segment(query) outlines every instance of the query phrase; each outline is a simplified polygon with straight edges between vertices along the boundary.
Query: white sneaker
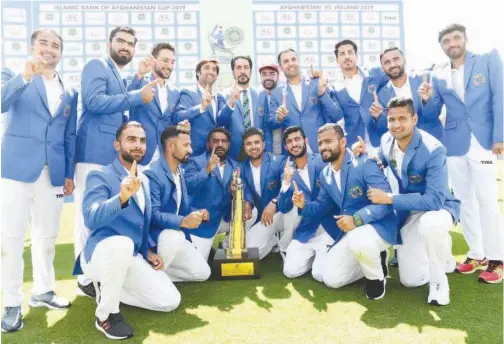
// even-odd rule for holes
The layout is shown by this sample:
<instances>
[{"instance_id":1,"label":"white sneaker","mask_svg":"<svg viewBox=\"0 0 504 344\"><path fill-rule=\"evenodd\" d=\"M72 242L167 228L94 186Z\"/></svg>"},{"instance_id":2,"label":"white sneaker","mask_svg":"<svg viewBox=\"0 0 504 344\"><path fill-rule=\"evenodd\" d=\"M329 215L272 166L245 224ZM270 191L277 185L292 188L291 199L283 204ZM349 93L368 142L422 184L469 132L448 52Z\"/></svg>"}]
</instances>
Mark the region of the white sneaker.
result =
<instances>
[{"instance_id":1,"label":"white sneaker","mask_svg":"<svg viewBox=\"0 0 504 344\"><path fill-rule=\"evenodd\" d=\"M432 305L442 306L450 304L450 296L449 285L447 279L443 282L439 282L431 281L429 284L429 288L428 303Z\"/></svg>"}]
</instances>

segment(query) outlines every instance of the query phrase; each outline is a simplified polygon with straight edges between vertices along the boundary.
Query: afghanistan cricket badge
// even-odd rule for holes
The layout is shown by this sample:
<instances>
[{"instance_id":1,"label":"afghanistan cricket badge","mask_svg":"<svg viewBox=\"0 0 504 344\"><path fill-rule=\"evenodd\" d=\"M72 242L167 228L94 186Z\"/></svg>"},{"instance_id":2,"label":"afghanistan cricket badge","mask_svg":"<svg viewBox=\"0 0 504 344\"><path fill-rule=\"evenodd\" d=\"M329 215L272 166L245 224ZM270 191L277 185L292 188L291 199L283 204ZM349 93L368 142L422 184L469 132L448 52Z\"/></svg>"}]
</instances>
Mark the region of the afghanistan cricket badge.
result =
<instances>
[{"instance_id":1,"label":"afghanistan cricket badge","mask_svg":"<svg viewBox=\"0 0 504 344\"><path fill-rule=\"evenodd\" d=\"M350 197L356 199L362 196L363 194L363 189L359 186L358 185L351 188L350 189L349 193Z\"/></svg>"},{"instance_id":2,"label":"afghanistan cricket badge","mask_svg":"<svg viewBox=\"0 0 504 344\"><path fill-rule=\"evenodd\" d=\"M271 191L272 190L274 190L277 186L277 182L274 180L267 183L267 189Z\"/></svg>"},{"instance_id":3,"label":"afghanistan cricket badge","mask_svg":"<svg viewBox=\"0 0 504 344\"><path fill-rule=\"evenodd\" d=\"M321 186L320 180L318 179L317 178L316 183L317 188L320 188Z\"/></svg>"},{"instance_id":4,"label":"afghanistan cricket badge","mask_svg":"<svg viewBox=\"0 0 504 344\"><path fill-rule=\"evenodd\" d=\"M390 164L393 169L397 169L397 163L395 159L392 159L390 162Z\"/></svg>"},{"instance_id":5,"label":"afghanistan cricket badge","mask_svg":"<svg viewBox=\"0 0 504 344\"><path fill-rule=\"evenodd\" d=\"M414 184L418 184L422 182L424 178L421 175L417 174L412 174L408 176L408 179L409 183Z\"/></svg>"},{"instance_id":6,"label":"afghanistan cricket badge","mask_svg":"<svg viewBox=\"0 0 504 344\"><path fill-rule=\"evenodd\" d=\"M316 105L318 102L318 97L311 97L311 100L312 104Z\"/></svg>"},{"instance_id":7,"label":"afghanistan cricket badge","mask_svg":"<svg viewBox=\"0 0 504 344\"><path fill-rule=\"evenodd\" d=\"M70 113L70 109L69 105L66 105L64 109L63 115L65 116L63 117L68 117Z\"/></svg>"},{"instance_id":8,"label":"afghanistan cricket badge","mask_svg":"<svg viewBox=\"0 0 504 344\"><path fill-rule=\"evenodd\" d=\"M485 83L486 82L486 78L485 75L480 73L475 75L472 80L474 86L479 86Z\"/></svg>"},{"instance_id":9,"label":"afghanistan cricket badge","mask_svg":"<svg viewBox=\"0 0 504 344\"><path fill-rule=\"evenodd\" d=\"M264 114L264 108L260 107L258 107L257 110L260 116L263 116Z\"/></svg>"}]
</instances>

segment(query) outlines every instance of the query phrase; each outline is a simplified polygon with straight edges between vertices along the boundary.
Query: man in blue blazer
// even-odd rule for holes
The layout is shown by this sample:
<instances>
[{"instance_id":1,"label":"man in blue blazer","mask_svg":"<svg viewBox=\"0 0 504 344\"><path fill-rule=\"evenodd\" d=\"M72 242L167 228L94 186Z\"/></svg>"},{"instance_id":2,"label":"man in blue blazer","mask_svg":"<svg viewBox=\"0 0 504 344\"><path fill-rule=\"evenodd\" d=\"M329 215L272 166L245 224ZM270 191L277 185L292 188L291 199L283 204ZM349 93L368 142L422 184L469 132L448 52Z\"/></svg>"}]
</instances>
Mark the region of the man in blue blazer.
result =
<instances>
[{"instance_id":1,"label":"man in blue blazer","mask_svg":"<svg viewBox=\"0 0 504 344\"><path fill-rule=\"evenodd\" d=\"M304 131L308 139L307 153L318 152L317 139L317 128L328 122L335 122L342 118L342 113L338 103L331 98L327 85L327 80L321 73L312 71L311 79L302 76L300 69L300 63L295 51L290 48L279 53L278 58L278 62L287 80L286 84L282 87L277 87L272 93L270 102L269 115L270 124L273 129L281 127L283 131L290 126L300 126Z\"/></svg>"},{"instance_id":2,"label":"man in blue blazer","mask_svg":"<svg viewBox=\"0 0 504 344\"><path fill-rule=\"evenodd\" d=\"M189 121L191 125L191 139L193 151L193 156L201 155L207 151L207 137L209 132L217 126L217 118L219 113L225 105L225 100L218 94L212 93L212 87L216 80L220 69L217 60L211 59L204 59L198 63L195 70L196 74L197 83L195 87L182 89L180 93L180 101L176 112L177 122L185 120Z\"/></svg>"},{"instance_id":3,"label":"man in blue blazer","mask_svg":"<svg viewBox=\"0 0 504 344\"><path fill-rule=\"evenodd\" d=\"M217 233L228 232L231 212L231 195L230 186L233 172L242 167L239 163L228 157L230 138L229 132L225 128L219 127L211 130L207 137L207 153L191 157L185 168L185 177L189 199L190 210L206 209L210 215L208 221L201 224L198 228L192 229L188 232L190 240L198 249L206 260L208 259L214 238ZM245 199L244 216L247 221L247 229L255 222L256 212L252 212L252 207L249 194L245 191Z\"/></svg>"},{"instance_id":4,"label":"man in blue blazer","mask_svg":"<svg viewBox=\"0 0 504 344\"><path fill-rule=\"evenodd\" d=\"M504 149L503 126L503 99L504 95L503 82L503 64L496 49L489 54L478 55L466 50L466 35L464 25L454 24L442 30L439 35L439 44L451 61L433 71L432 85L426 84L421 91L425 99L431 99L439 109L445 104L447 113L445 128L445 137L443 142L447 149L449 173L455 195L461 202L461 224L464 235L469 247L466 260L457 267L458 272L467 274L486 269L479 277L481 281L489 283L500 283L502 278L504 251L503 223L498 204L497 163L496 155L502 154Z\"/></svg>"},{"instance_id":5,"label":"man in blue blazer","mask_svg":"<svg viewBox=\"0 0 504 344\"><path fill-rule=\"evenodd\" d=\"M118 157L110 164L88 174L83 204L83 209L85 225L91 230L90 235L83 250L75 261L74 274L85 274L95 285L97 292L97 302L95 327L111 339L125 339L133 336L133 328L123 319L119 309L119 302L129 305L151 310L167 312L177 308L181 299L180 294L163 269L163 259L149 249L155 244L150 237L149 229L152 212L148 178L137 169L138 162L142 160L146 150L146 134L139 122L126 122L119 127L114 144Z\"/></svg>"},{"instance_id":6,"label":"man in blue blazer","mask_svg":"<svg viewBox=\"0 0 504 344\"><path fill-rule=\"evenodd\" d=\"M334 216L336 227L326 228L336 243L328 250L322 276L313 276L332 288L339 288L365 277L366 279L365 292L368 299L374 300L383 298L385 294L386 277L388 273L387 266L387 250L389 246L400 243L397 227L397 219L391 205L374 205L367 199L366 190L370 188L391 192L390 187L384 175L375 162L364 157L357 158L347 149L343 130L338 124L327 124L319 129L318 136L319 149L323 160L330 163L323 170L320 175L321 190L316 200L306 203L303 191L295 190L291 201L300 211L300 215L309 217L314 216L320 217L337 210L339 215Z\"/></svg>"},{"instance_id":7,"label":"man in blue blazer","mask_svg":"<svg viewBox=\"0 0 504 344\"><path fill-rule=\"evenodd\" d=\"M258 112L264 114L266 120L269 120L269 104L273 90L277 88L279 77L279 67L274 64L266 64L259 67L259 72L261 80L262 90L259 91L257 96ZM274 154L278 155L282 154L282 149L283 145L282 140L282 130L280 125L273 127L270 126L272 133L272 145L270 151Z\"/></svg>"},{"instance_id":8,"label":"man in blue blazer","mask_svg":"<svg viewBox=\"0 0 504 344\"><path fill-rule=\"evenodd\" d=\"M335 102L339 103L343 113L344 125L348 146L350 147L357 141L359 136L363 138L366 143L366 146L369 152L379 147L381 137L387 130L385 116L373 117L369 111L374 99L374 92L378 92L388 81L387 75L383 72L381 68L375 68L370 70L357 66L357 45L352 40L344 40L339 42L335 46L335 52L336 60L342 71L342 73L334 84L331 90L331 96Z\"/></svg>"},{"instance_id":9,"label":"man in blue blazer","mask_svg":"<svg viewBox=\"0 0 504 344\"><path fill-rule=\"evenodd\" d=\"M23 325L21 310L23 299L22 287L23 279L23 257L26 227L31 223L31 242L33 281L32 296L29 303L32 307L44 306L53 309L67 309L71 302L54 294L55 274L53 264L55 253L55 243L59 228L59 221L65 196L73 193L75 160L77 107L78 93L65 85L55 69L62 56L63 44L62 38L52 29L41 29L33 32L31 39L31 56L26 60L23 73L16 75L8 69L2 69L1 77L2 89L1 108L3 124L1 178L2 201L1 205L2 217L1 225L2 235L2 285L4 312L1 325L2 332L12 332L21 329Z\"/></svg>"},{"instance_id":10,"label":"man in blue blazer","mask_svg":"<svg viewBox=\"0 0 504 344\"><path fill-rule=\"evenodd\" d=\"M75 202L76 208L75 241L74 245L76 256L80 253L90 232L84 225L81 208L87 175L92 171L112 162L115 157L113 146L116 131L123 122L128 118L130 109L143 103L150 103L154 98L155 91L154 86L155 82L145 85L139 90L142 85L139 81L143 79L144 75L151 70L153 62L150 57L143 60L139 63L136 79L128 87L121 71L133 58L137 40L133 29L126 27L118 27L111 31L107 45L110 55L106 58L94 59L87 63L82 73L81 86L82 114L79 119L77 135L77 154ZM78 292L91 297L95 296L93 285L82 276L78 276Z\"/></svg>"},{"instance_id":11,"label":"man in blue blazer","mask_svg":"<svg viewBox=\"0 0 504 344\"><path fill-rule=\"evenodd\" d=\"M258 247L259 251L259 255L261 259L267 255L277 243L276 234L284 231L284 217L282 213L278 211L278 196L281 184L281 177L284 167L286 159L284 156L278 156L265 152L265 135L262 130L255 127L250 127L245 132L243 138L243 146L246 159L242 164L242 169L241 176L251 196L253 206L257 209L257 221L247 232L247 237L246 242L248 247ZM288 235L292 238L292 232ZM282 249L285 251L286 246Z\"/></svg>"},{"instance_id":12,"label":"man in blue blazer","mask_svg":"<svg viewBox=\"0 0 504 344\"><path fill-rule=\"evenodd\" d=\"M180 129L175 126L170 126L161 133L161 146L164 153L159 160L152 162L144 172L150 180L151 200L152 204L151 235L157 246L157 252L163 259L164 269L172 281L206 281L210 275L210 268L206 261L194 245L186 237L185 233L190 233L192 229L198 228L203 221L208 221L209 212L205 209L201 209L190 212L186 183L180 164L188 161L192 152L189 132Z\"/></svg>"},{"instance_id":13,"label":"man in blue blazer","mask_svg":"<svg viewBox=\"0 0 504 344\"><path fill-rule=\"evenodd\" d=\"M255 127L263 130L267 153L272 151L272 132L268 120L268 113L264 113L264 105L261 105L258 98L258 92L249 86L252 69L252 59L248 56L235 56L231 61L231 68L235 82L231 88L221 93L227 102L227 106L223 108L218 117L218 126L224 126L231 134L230 157L236 160L242 160L244 156L242 144L244 132L251 127Z\"/></svg>"},{"instance_id":14,"label":"man in blue blazer","mask_svg":"<svg viewBox=\"0 0 504 344\"><path fill-rule=\"evenodd\" d=\"M286 250L283 271L284 275L289 278L296 278L311 270L314 278L320 279L322 272L328 247L335 242L327 232L331 224L334 228L334 220L331 214L320 216L303 217L298 214L297 208L293 206L292 197L294 190L291 181L295 182L298 187L304 191L307 200L315 200L319 194L320 186L318 180L320 173L326 164L322 160L319 154L307 154L308 141L302 128L297 125L286 129L283 134L283 139L286 151L291 155L284 167L281 191L278 198L278 208L284 215L284 234L279 246L281 250Z\"/></svg>"},{"instance_id":15,"label":"man in blue blazer","mask_svg":"<svg viewBox=\"0 0 504 344\"><path fill-rule=\"evenodd\" d=\"M431 100L424 103L418 92L423 83L428 83L428 78L427 74L409 74L405 72L405 59L401 50L396 47L385 49L380 56L381 67L390 80L386 85L377 92L378 100L376 105L376 99L370 109L372 117L382 117L386 120L386 107L390 99L397 97L411 98L414 104L415 112L418 118L417 128L424 130L442 142L444 129L439 118L440 110Z\"/></svg>"},{"instance_id":16,"label":"man in blue blazer","mask_svg":"<svg viewBox=\"0 0 504 344\"><path fill-rule=\"evenodd\" d=\"M154 97L154 101L136 106L130 110L130 120L141 122L144 127L147 137L147 151L140 165L145 165L149 164L151 160L157 160L160 155L160 137L164 129L173 124L176 124L175 111L178 105L180 94L179 90L169 83L169 79L174 68L175 60L175 48L169 43L158 43L152 48L151 55L154 59L154 63L152 68L152 72L146 75L141 81L142 86L159 79L161 83L156 86L156 91ZM136 74L132 83L138 82Z\"/></svg>"},{"instance_id":17,"label":"man in blue blazer","mask_svg":"<svg viewBox=\"0 0 504 344\"><path fill-rule=\"evenodd\" d=\"M383 136L378 156L384 167L389 166L399 182L399 192L392 194L379 189L369 188L367 192L368 198L375 204L391 204L398 217L401 236L403 243L398 248L399 274L401 283L408 287L416 287L429 283L428 303L435 305L446 305L450 303L448 281L445 271L454 271L455 265L451 251L451 239L449 231L459 218L460 212L460 203L452 194L448 185L448 169L446 163L446 148L436 139L426 132L416 128L418 117L415 113L415 104L411 98L392 98L388 104L387 113L389 132Z\"/></svg>"}]
</instances>

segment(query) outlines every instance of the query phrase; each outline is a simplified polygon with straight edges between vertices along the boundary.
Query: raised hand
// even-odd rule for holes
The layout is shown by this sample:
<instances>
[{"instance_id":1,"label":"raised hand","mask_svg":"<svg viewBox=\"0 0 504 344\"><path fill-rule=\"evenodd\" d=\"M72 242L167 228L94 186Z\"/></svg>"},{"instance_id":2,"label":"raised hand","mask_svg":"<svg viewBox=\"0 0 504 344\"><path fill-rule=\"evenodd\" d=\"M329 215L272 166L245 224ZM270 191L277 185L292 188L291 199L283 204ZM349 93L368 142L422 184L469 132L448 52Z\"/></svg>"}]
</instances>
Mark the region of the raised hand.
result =
<instances>
[{"instance_id":1,"label":"raised hand","mask_svg":"<svg viewBox=\"0 0 504 344\"><path fill-rule=\"evenodd\" d=\"M149 55L141 60L138 65L137 70L137 75L138 79L142 79L145 75L146 74L152 71L154 66L155 66L156 62L155 58L153 56Z\"/></svg>"},{"instance_id":2,"label":"raised hand","mask_svg":"<svg viewBox=\"0 0 504 344\"><path fill-rule=\"evenodd\" d=\"M288 184L290 185L295 169L291 166L290 157L288 157L286 161L286 163L284 167L283 182L284 183L287 185Z\"/></svg>"},{"instance_id":3,"label":"raised hand","mask_svg":"<svg viewBox=\"0 0 504 344\"><path fill-rule=\"evenodd\" d=\"M188 132L192 131L191 130L191 125L189 121L187 120L182 120L184 121L180 121L177 125L177 129L182 130Z\"/></svg>"},{"instance_id":4,"label":"raised hand","mask_svg":"<svg viewBox=\"0 0 504 344\"><path fill-rule=\"evenodd\" d=\"M230 107L234 107L234 103L238 100L243 89L239 87L236 81L235 81L230 91L230 95L229 97L228 104Z\"/></svg>"},{"instance_id":5,"label":"raised hand","mask_svg":"<svg viewBox=\"0 0 504 344\"><path fill-rule=\"evenodd\" d=\"M281 106L277 108L276 115L277 113L277 119L279 122L283 121L288 114L287 103L286 105L287 99L287 93L285 87L282 92L282 104Z\"/></svg>"},{"instance_id":6,"label":"raised hand","mask_svg":"<svg viewBox=\"0 0 504 344\"><path fill-rule=\"evenodd\" d=\"M121 205L125 203L140 189L141 185L141 181L137 177L137 163L134 159L127 177L122 180L120 188L120 197Z\"/></svg>"},{"instance_id":7,"label":"raised hand","mask_svg":"<svg viewBox=\"0 0 504 344\"><path fill-rule=\"evenodd\" d=\"M370 113L371 115L375 120L379 118L379 117L382 113L384 109L383 108L379 101L379 99L376 90L373 92L374 100L370 108Z\"/></svg>"},{"instance_id":8,"label":"raised hand","mask_svg":"<svg viewBox=\"0 0 504 344\"><path fill-rule=\"evenodd\" d=\"M297 183L294 181L293 180L294 192L292 198L293 205L300 209L303 209L305 205L305 200L304 193L298 189Z\"/></svg>"},{"instance_id":9,"label":"raised hand","mask_svg":"<svg viewBox=\"0 0 504 344\"><path fill-rule=\"evenodd\" d=\"M141 89L141 94L143 103L150 103L153 99L155 96L156 90L156 86L160 84L161 83L161 79L155 79Z\"/></svg>"},{"instance_id":10,"label":"raised hand","mask_svg":"<svg viewBox=\"0 0 504 344\"><path fill-rule=\"evenodd\" d=\"M355 222L353 216L347 215L337 215L333 217L337 220L336 221L338 226L342 231L347 232L355 228L356 228Z\"/></svg>"},{"instance_id":11,"label":"raised hand","mask_svg":"<svg viewBox=\"0 0 504 344\"><path fill-rule=\"evenodd\" d=\"M426 73L423 76L423 81L419 88L418 92L420 97L424 103L428 102L428 100L432 97L433 93L433 86L428 81L428 77Z\"/></svg>"},{"instance_id":12,"label":"raised hand","mask_svg":"<svg viewBox=\"0 0 504 344\"><path fill-rule=\"evenodd\" d=\"M198 228L203 220L203 216L204 214L203 212L198 210L199 211L194 211L189 214L182 219L180 226L186 228L191 229Z\"/></svg>"},{"instance_id":13,"label":"raised hand","mask_svg":"<svg viewBox=\"0 0 504 344\"><path fill-rule=\"evenodd\" d=\"M208 106L212 103L213 97L209 84L207 84L204 94L202 96L201 107L202 111L205 111Z\"/></svg>"},{"instance_id":14,"label":"raised hand","mask_svg":"<svg viewBox=\"0 0 504 344\"><path fill-rule=\"evenodd\" d=\"M361 136L358 136L358 142L356 142L352 145L351 149L355 157L359 157L361 155L366 153L366 146L364 141Z\"/></svg>"},{"instance_id":15,"label":"raised hand","mask_svg":"<svg viewBox=\"0 0 504 344\"><path fill-rule=\"evenodd\" d=\"M34 75L40 74L43 70L46 64L47 64L45 60L38 56L33 56L25 61L25 63L24 70L22 75L25 81L30 81Z\"/></svg>"},{"instance_id":16,"label":"raised hand","mask_svg":"<svg viewBox=\"0 0 504 344\"><path fill-rule=\"evenodd\" d=\"M216 148L215 145L210 156L209 161L208 159L206 170L209 175L217 165L218 166L220 162L220 160L219 156L215 154L215 150Z\"/></svg>"}]
</instances>

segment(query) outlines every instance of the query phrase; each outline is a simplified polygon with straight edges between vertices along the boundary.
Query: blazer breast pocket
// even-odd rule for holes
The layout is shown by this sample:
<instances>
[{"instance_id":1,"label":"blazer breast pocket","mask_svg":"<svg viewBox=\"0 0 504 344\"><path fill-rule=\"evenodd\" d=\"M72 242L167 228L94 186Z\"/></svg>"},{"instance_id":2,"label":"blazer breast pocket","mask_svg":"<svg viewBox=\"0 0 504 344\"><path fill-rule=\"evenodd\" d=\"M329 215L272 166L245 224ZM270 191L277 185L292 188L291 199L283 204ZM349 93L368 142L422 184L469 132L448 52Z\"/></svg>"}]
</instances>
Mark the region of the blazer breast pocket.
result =
<instances>
[{"instance_id":1,"label":"blazer breast pocket","mask_svg":"<svg viewBox=\"0 0 504 344\"><path fill-rule=\"evenodd\" d=\"M410 169L407 171L408 179L408 183L413 186L418 185L416 186L424 185L425 183L425 170L416 170Z\"/></svg>"}]
</instances>

